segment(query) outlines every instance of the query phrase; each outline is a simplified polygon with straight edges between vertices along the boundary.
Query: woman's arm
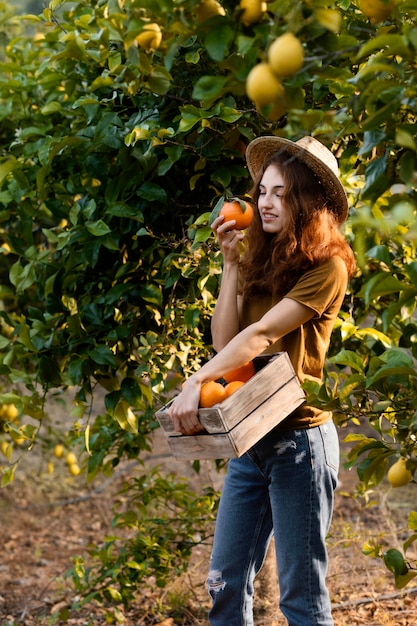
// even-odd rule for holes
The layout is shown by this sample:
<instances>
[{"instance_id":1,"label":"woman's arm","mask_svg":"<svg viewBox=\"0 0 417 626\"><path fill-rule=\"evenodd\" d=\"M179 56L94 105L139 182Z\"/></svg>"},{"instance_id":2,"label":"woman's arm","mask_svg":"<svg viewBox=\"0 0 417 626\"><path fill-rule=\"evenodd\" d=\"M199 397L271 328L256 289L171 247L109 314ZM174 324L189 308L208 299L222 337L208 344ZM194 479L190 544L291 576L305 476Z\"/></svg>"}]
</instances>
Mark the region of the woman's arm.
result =
<instances>
[{"instance_id":1,"label":"woman's arm","mask_svg":"<svg viewBox=\"0 0 417 626\"><path fill-rule=\"evenodd\" d=\"M182 433L187 434L201 430L197 415L201 385L206 382L219 378L228 372L242 365L260 354L277 340L305 323L315 315L314 311L308 307L292 299L285 298L267 312L260 320L244 329L232 338L226 346L215 356L184 382L183 390L172 404L168 412L173 420L175 430Z\"/></svg>"},{"instance_id":2,"label":"woman's arm","mask_svg":"<svg viewBox=\"0 0 417 626\"><path fill-rule=\"evenodd\" d=\"M216 235L223 257L223 267L220 290L214 311L211 323L211 329L213 348L217 352L224 348L229 342L239 331L239 315L240 299L238 296L238 269L240 253L239 252L239 244L243 237L243 232L233 229L235 222L234 220L223 223L223 217L219 217L212 223L212 228Z\"/></svg>"},{"instance_id":3,"label":"woman's arm","mask_svg":"<svg viewBox=\"0 0 417 626\"><path fill-rule=\"evenodd\" d=\"M225 265L222 272L221 286L211 322L211 331L213 348L216 352L220 352L239 331L239 317L241 302L241 298L238 294L238 268L234 264L233 266Z\"/></svg>"}]
</instances>

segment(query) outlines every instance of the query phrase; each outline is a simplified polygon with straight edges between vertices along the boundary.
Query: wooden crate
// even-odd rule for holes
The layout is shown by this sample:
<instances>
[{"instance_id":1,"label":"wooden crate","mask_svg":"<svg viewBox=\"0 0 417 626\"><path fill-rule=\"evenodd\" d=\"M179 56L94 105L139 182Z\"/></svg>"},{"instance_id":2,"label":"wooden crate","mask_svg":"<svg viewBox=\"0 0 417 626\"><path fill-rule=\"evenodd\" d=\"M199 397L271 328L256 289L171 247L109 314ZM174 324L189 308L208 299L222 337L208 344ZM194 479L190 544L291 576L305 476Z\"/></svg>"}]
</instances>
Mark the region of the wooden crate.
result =
<instances>
[{"instance_id":1,"label":"wooden crate","mask_svg":"<svg viewBox=\"0 0 417 626\"><path fill-rule=\"evenodd\" d=\"M283 352L266 358L261 356L254 359L257 373L231 396L212 408L201 408L198 412L200 422L205 429L201 433L190 435L183 435L175 431L172 421L167 412L171 402L157 412L156 416L165 433L171 451L176 458L193 460L202 459L217 459L238 457L243 454L305 401L305 396L287 353Z\"/></svg>"}]
</instances>

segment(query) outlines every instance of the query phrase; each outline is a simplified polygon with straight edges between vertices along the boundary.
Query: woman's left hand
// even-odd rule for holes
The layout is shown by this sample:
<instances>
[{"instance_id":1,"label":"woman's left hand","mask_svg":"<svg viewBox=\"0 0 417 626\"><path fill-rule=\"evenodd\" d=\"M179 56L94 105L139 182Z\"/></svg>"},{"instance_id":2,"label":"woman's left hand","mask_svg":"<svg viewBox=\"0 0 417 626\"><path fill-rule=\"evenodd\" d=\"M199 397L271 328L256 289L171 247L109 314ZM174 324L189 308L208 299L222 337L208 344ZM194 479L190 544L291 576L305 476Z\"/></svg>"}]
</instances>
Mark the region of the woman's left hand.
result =
<instances>
[{"instance_id":1,"label":"woman's left hand","mask_svg":"<svg viewBox=\"0 0 417 626\"><path fill-rule=\"evenodd\" d=\"M193 382L189 379L184 384L182 392L176 397L167 411L173 422L175 431L188 435L200 432L204 429L198 418L198 410L201 386Z\"/></svg>"}]
</instances>

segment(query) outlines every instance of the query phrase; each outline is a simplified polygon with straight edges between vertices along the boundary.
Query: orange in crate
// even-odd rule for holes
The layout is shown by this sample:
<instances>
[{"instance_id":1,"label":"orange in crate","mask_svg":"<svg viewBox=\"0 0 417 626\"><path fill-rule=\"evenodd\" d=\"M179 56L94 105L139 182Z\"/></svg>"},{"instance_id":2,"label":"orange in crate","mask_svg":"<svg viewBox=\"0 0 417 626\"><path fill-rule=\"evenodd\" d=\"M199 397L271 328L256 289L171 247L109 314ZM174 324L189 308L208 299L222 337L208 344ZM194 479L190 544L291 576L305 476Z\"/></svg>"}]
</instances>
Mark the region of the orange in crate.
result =
<instances>
[{"instance_id":1,"label":"orange in crate","mask_svg":"<svg viewBox=\"0 0 417 626\"><path fill-rule=\"evenodd\" d=\"M227 373L223 376L224 380L228 383L235 381L247 382L256 372L255 367L253 361L249 361L241 366Z\"/></svg>"},{"instance_id":2,"label":"orange in crate","mask_svg":"<svg viewBox=\"0 0 417 626\"><path fill-rule=\"evenodd\" d=\"M231 397L227 397L211 408L199 408L198 413L199 420L206 432L187 435L181 435L175 431L168 409L173 400L157 412L156 416L165 433L170 448L175 458L192 460L201 459L222 459L239 457L281 422L305 401L305 394L295 373L287 353L283 352L267 357L258 357L254 359L257 373L236 391Z\"/></svg>"},{"instance_id":3,"label":"orange in crate","mask_svg":"<svg viewBox=\"0 0 417 626\"><path fill-rule=\"evenodd\" d=\"M226 397L228 397L234 393L238 389L245 384L243 381L238 381L236 380L229 383L225 386Z\"/></svg>"},{"instance_id":4,"label":"orange in crate","mask_svg":"<svg viewBox=\"0 0 417 626\"><path fill-rule=\"evenodd\" d=\"M210 381L203 384L201 388L200 395L200 407L205 408L209 408L223 401L226 397L226 392L225 388L222 384L215 381Z\"/></svg>"}]
</instances>

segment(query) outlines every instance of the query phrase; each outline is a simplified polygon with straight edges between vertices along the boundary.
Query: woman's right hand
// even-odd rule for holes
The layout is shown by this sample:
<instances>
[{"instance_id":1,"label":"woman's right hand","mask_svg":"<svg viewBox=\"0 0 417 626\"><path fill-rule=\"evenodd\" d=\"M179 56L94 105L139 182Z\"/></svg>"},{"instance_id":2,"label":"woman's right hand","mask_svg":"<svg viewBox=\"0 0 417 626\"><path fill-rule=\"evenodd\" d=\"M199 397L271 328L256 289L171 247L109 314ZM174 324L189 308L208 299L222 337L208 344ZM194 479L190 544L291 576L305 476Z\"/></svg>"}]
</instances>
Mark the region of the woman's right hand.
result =
<instances>
[{"instance_id":1,"label":"woman's right hand","mask_svg":"<svg viewBox=\"0 0 417 626\"><path fill-rule=\"evenodd\" d=\"M243 232L234 228L236 221L232 220L224 222L224 216L218 216L211 225L211 227L215 234L223 256L224 263L238 263L240 257L239 242L243 240L244 236Z\"/></svg>"}]
</instances>

